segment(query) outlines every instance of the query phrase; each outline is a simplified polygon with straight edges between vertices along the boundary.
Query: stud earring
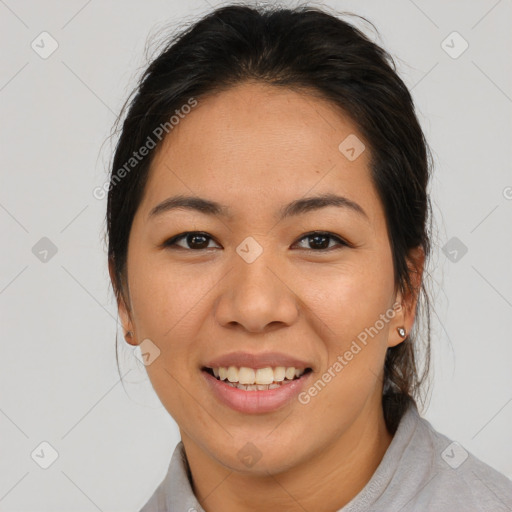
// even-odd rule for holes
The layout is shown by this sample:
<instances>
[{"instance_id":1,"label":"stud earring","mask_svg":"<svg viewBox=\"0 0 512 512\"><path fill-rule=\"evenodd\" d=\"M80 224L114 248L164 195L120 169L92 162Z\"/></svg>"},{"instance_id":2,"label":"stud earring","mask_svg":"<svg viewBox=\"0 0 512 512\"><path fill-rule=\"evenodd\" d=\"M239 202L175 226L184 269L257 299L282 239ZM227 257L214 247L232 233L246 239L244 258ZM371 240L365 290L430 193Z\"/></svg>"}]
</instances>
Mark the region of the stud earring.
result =
<instances>
[{"instance_id":1,"label":"stud earring","mask_svg":"<svg viewBox=\"0 0 512 512\"><path fill-rule=\"evenodd\" d=\"M402 327L398 327L397 330L399 334L402 338L405 338L406 334L406 330Z\"/></svg>"},{"instance_id":2,"label":"stud earring","mask_svg":"<svg viewBox=\"0 0 512 512\"><path fill-rule=\"evenodd\" d=\"M126 337L131 338L133 336L133 332L131 331L127 331L125 334L125 339Z\"/></svg>"}]
</instances>

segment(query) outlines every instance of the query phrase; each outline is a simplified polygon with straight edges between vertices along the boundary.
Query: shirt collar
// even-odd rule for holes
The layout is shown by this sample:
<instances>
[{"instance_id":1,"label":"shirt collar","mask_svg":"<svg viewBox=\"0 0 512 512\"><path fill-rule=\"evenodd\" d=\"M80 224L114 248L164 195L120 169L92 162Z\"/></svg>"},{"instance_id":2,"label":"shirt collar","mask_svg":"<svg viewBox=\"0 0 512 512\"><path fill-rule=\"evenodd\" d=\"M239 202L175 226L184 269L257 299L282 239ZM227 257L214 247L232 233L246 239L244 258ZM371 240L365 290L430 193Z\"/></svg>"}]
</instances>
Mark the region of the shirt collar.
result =
<instances>
[{"instance_id":1,"label":"shirt collar","mask_svg":"<svg viewBox=\"0 0 512 512\"><path fill-rule=\"evenodd\" d=\"M377 498L389 484L393 477L396 469L396 461L399 460L411 439L420 418L416 405L412 401L403 415L396 432L380 464L365 487L346 505L339 512L357 512L365 510L367 506L374 502ZM190 471L183 443L181 440L176 446L171 459L167 475L161 486L165 493L166 510L172 510L205 512L193 492Z\"/></svg>"}]
</instances>

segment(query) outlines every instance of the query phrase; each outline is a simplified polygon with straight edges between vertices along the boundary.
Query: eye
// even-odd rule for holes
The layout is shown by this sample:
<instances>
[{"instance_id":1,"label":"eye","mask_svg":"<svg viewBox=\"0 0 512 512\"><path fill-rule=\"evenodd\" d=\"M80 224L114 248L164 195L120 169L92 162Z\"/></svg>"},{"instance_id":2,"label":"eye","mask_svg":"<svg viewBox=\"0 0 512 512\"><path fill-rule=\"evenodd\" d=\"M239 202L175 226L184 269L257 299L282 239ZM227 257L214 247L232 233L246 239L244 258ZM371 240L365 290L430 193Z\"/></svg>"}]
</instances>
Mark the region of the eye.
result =
<instances>
[{"instance_id":1,"label":"eye","mask_svg":"<svg viewBox=\"0 0 512 512\"><path fill-rule=\"evenodd\" d=\"M169 247L177 247L185 249L198 250L208 249L209 241L213 241L212 237L206 233L202 232L185 232L169 239L164 242L162 246ZM330 241L335 241L338 246L348 246L350 245L338 236L328 232L317 231L309 233L300 239L299 242L306 239L311 247L302 247L303 249L315 251L316 252L328 250L335 248L336 244L334 246L330 245ZM181 245L177 242L182 242L186 245Z\"/></svg>"},{"instance_id":2,"label":"eye","mask_svg":"<svg viewBox=\"0 0 512 512\"><path fill-rule=\"evenodd\" d=\"M321 232L319 231L310 233L300 239L300 241L307 240L310 246L312 245L314 247L312 248L305 247L306 250L312 250L317 252L323 250L331 249L336 247L329 246L329 239L336 241L339 245L344 246L348 246L350 245L338 236L328 232Z\"/></svg>"},{"instance_id":3,"label":"eye","mask_svg":"<svg viewBox=\"0 0 512 512\"><path fill-rule=\"evenodd\" d=\"M202 250L207 249L209 244L208 240L214 240L208 234L201 232L187 232L176 236L164 242L164 246L168 247L172 246L176 246L185 249ZM179 245L177 242L183 240L188 246Z\"/></svg>"}]
</instances>

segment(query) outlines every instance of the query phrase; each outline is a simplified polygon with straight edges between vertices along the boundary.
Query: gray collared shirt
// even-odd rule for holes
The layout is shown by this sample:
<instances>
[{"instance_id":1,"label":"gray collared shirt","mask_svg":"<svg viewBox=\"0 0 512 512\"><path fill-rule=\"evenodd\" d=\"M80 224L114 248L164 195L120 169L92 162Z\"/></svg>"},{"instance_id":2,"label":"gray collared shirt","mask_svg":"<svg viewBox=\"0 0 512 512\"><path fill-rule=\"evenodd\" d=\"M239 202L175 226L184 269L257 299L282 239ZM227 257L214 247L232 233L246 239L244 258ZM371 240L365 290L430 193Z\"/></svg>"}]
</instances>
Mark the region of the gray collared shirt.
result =
<instances>
[{"instance_id":1,"label":"gray collared shirt","mask_svg":"<svg viewBox=\"0 0 512 512\"><path fill-rule=\"evenodd\" d=\"M413 403L403 416L396 432L381 462L366 486L347 504L336 512L451 512L455 511L474 512L512 512L512 481L465 450L462 446L436 431L428 421L420 416L416 407ZM189 467L181 440L177 445L172 456L167 474L147 503L139 512L204 512L193 492L189 475Z\"/></svg>"}]
</instances>

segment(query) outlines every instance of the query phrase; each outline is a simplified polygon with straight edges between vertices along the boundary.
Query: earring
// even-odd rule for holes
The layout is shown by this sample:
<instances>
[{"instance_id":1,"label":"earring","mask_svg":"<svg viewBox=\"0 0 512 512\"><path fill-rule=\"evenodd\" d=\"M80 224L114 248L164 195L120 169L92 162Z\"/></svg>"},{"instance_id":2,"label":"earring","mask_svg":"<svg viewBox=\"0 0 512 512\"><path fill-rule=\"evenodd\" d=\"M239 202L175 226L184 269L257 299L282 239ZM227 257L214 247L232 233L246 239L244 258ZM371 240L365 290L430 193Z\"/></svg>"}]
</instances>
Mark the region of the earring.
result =
<instances>
[{"instance_id":1,"label":"earring","mask_svg":"<svg viewBox=\"0 0 512 512\"><path fill-rule=\"evenodd\" d=\"M131 338L133 336L133 332L131 331L127 331L125 334L125 339L126 337Z\"/></svg>"},{"instance_id":2,"label":"earring","mask_svg":"<svg viewBox=\"0 0 512 512\"><path fill-rule=\"evenodd\" d=\"M399 334L402 338L405 338L406 336L406 330L402 327L398 327L397 330Z\"/></svg>"}]
</instances>

